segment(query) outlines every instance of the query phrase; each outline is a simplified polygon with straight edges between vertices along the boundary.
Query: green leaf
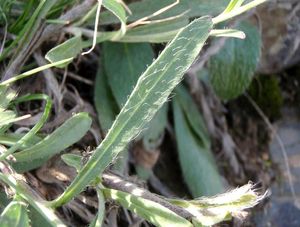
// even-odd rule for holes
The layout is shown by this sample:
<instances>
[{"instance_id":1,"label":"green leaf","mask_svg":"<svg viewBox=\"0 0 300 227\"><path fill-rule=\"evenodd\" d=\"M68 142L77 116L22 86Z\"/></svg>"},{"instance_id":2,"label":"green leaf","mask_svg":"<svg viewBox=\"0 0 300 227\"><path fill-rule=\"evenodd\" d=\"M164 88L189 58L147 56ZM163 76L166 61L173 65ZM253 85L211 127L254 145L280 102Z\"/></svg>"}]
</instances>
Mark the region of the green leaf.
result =
<instances>
[{"instance_id":1,"label":"green leaf","mask_svg":"<svg viewBox=\"0 0 300 227\"><path fill-rule=\"evenodd\" d=\"M205 195L214 195L223 191L223 187L221 181L214 159L209 146L210 143L205 131L201 132L201 126L195 131L195 125L193 126L186 117L178 100L178 93L173 102L173 107L175 128L179 159L184 179L190 191L194 198ZM197 119L201 119L201 115L199 113L189 112L191 118ZM189 106L195 105L190 99Z\"/></svg>"},{"instance_id":2,"label":"green leaf","mask_svg":"<svg viewBox=\"0 0 300 227\"><path fill-rule=\"evenodd\" d=\"M119 31L117 34L112 38L112 40L116 40L122 37L126 32L126 13L121 3L115 0L103 0L102 5L107 9L115 16L118 18L121 23L120 33ZM101 19L100 20L101 22Z\"/></svg>"},{"instance_id":3,"label":"green leaf","mask_svg":"<svg viewBox=\"0 0 300 227\"><path fill-rule=\"evenodd\" d=\"M150 200L144 199L139 196L111 189L102 189L104 194L107 199L112 199L120 204L124 207L128 209L150 222L156 226L161 227L171 226L178 227L191 227L193 226L190 222L174 213L174 212L159 204Z\"/></svg>"},{"instance_id":4,"label":"green leaf","mask_svg":"<svg viewBox=\"0 0 300 227\"><path fill-rule=\"evenodd\" d=\"M11 201L10 197L9 199L5 192L6 191L2 190L0 192L0 212L2 213L6 206L7 207L8 205Z\"/></svg>"},{"instance_id":5,"label":"green leaf","mask_svg":"<svg viewBox=\"0 0 300 227\"><path fill-rule=\"evenodd\" d=\"M75 168L77 172L79 172L82 166L82 156L74 154L63 154L61 157L64 162L68 165Z\"/></svg>"},{"instance_id":6,"label":"green leaf","mask_svg":"<svg viewBox=\"0 0 300 227\"><path fill-rule=\"evenodd\" d=\"M147 25L139 26L135 28L128 30L126 34L122 38L119 42L141 42L160 43L167 42L173 39L180 29L184 27L189 23L188 18L184 17L179 17L181 18L176 18L170 21L164 21L157 23L152 23Z\"/></svg>"},{"instance_id":7,"label":"green leaf","mask_svg":"<svg viewBox=\"0 0 300 227\"><path fill-rule=\"evenodd\" d=\"M154 54L150 45L151 44L143 43L138 44L118 43L107 42L103 44L103 57L105 74L108 76L107 79L112 91L115 98L119 106L122 107L125 103L128 97L132 91L137 81L140 76L146 69L147 65L151 64L154 57Z\"/></svg>"},{"instance_id":8,"label":"green leaf","mask_svg":"<svg viewBox=\"0 0 300 227\"><path fill-rule=\"evenodd\" d=\"M2 111L6 109L7 109L8 106L12 100L16 97L16 93L11 89L8 88L8 86L4 86L0 84L0 111Z\"/></svg>"},{"instance_id":9,"label":"green leaf","mask_svg":"<svg viewBox=\"0 0 300 227\"><path fill-rule=\"evenodd\" d=\"M42 217L47 224L43 225L44 226L63 227L65 226L57 216L55 215L54 210L48 207L48 203L46 206L46 201L42 200L35 192L34 194L32 190L28 185L28 184L21 180L17 180L11 175L6 175L0 172L0 180L2 181L12 188L17 193L18 197L21 197L37 211ZM37 225L32 225L35 226Z\"/></svg>"},{"instance_id":10,"label":"green leaf","mask_svg":"<svg viewBox=\"0 0 300 227\"><path fill-rule=\"evenodd\" d=\"M16 114L12 111L8 110L4 110L0 109L0 127L7 125L16 121L17 120L16 118Z\"/></svg>"},{"instance_id":11,"label":"green leaf","mask_svg":"<svg viewBox=\"0 0 300 227\"><path fill-rule=\"evenodd\" d=\"M51 109L52 103L51 99L46 95L44 94L37 94L31 95L29 94L16 99L14 102L16 104L23 102L35 100L44 100L46 101L46 105L45 105L43 114L34 126L18 141L11 147L5 152L0 155L0 160L4 160L7 156L12 154L20 148L27 141L31 139L31 137L35 135L42 127L47 120Z\"/></svg>"},{"instance_id":12,"label":"green leaf","mask_svg":"<svg viewBox=\"0 0 300 227\"><path fill-rule=\"evenodd\" d=\"M16 95L14 91L10 89L8 89L8 86L6 86L0 85L0 130L9 124L19 120L21 119L17 118L15 112L8 110L7 109L12 100L14 99Z\"/></svg>"},{"instance_id":13,"label":"green leaf","mask_svg":"<svg viewBox=\"0 0 300 227\"><path fill-rule=\"evenodd\" d=\"M143 144L146 150L150 151L153 150L157 149L160 145L162 141L163 134L168 122L167 116L168 110L168 105L166 104L161 107L161 108L156 114L153 118L146 126L146 130L142 133L143 139Z\"/></svg>"},{"instance_id":14,"label":"green leaf","mask_svg":"<svg viewBox=\"0 0 300 227\"><path fill-rule=\"evenodd\" d=\"M211 144L210 141L209 135L205 124L203 119L200 113L199 112L198 108L194 102L193 98L190 95L184 86L178 86L175 91L176 97L176 99L180 105L181 108L185 116L187 122L193 132L198 139L201 143L204 148L205 146L208 150L209 149Z\"/></svg>"},{"instance_id":15,"label":"green leaf","mask_svg":"<svg viewBox=\"0 0 300 227\"><path fill-rule=\"evenodd\" d=\"M29 211L29 217L31 221L31 227L53 227L53 223L52 225L51 222L41 215L36 209L29 205L28 209ZM44 211L39 210L42 212Z\"/></svg>"},{"instance_id":16,"label":"green leaf","mask_svg":"<svg viewBox=\"0 0 300 227\"><path fill-rule=\"evenodd\" d=\"M28 227L30 226L27 211L27 206L24 202L13 200L13 201L9 203L9 205L5 208L0 217L0 219L1 227Z\"/></svg>"},{"instance_id":17,"label":"green leaf","mask_svg":"<svg viewBox=\"0 0 300 227\"><path fill-rule=\"evenodd\" d=\"M245 33L241 31L234 29L213 29L210 34L210 36L219 37L230 37L234 38L245 39L246 37Z\"/></svg>"},{"instance_id":18,"label":"green leaf","mask_svg":"<svg viewBox=\"0 0 300 227\"><path fill-rule=\"evenodd\" d=\"M252 184L247 184L247 185L213 197L203 197L193 200L188 201L184 200L176 199L166 199L170 202L185 209L189 212L195 216L192 221L195 226L212 226L226 220L230 220L233 216L238 218L245 215L245 209L251 208L258 204L261 200L265 198L266 194L260 196L254 189Z\"/></svg>"},{"instance_id":19,"label":"green leaf","mask_svg":"<svg viewBox=\"0 0 300 227\"><path fill-rule=\"evenodd\" d=\"M80 113L73 116L51 134L46 137L41 141L35 145L31 147L20 152L13 154L18 162L11 163L18 172L24 172L38 167L45 163L51 157L75 143L85 135L90 128L92 120L87 113Z\"/></svg>"},{"instance_id":20,"label":"green leaf","mask_svg":"<svg viewBox=\"0 0 300 227\"><path fill-rule=\"evenodd\" d=\"M138 80L137 84L105 138L95 151L87 163L79 173L73 182L57 200L53 201L52 206L59 206L65 203L71 199L78 193L97 176L102 173L105 169L114 159L127 145L144 127L153 117L160 108L167 100L174 87L181 81L186 71L192 64L202 48L209 35L212 25L211 17L204 17L195 20L179 32L176 36L166 47L155 61L147 69Z\"/></svg>"},{"instance_id":21,"label":"green leaf","mask_svg":"<svg viewBox=\"0 0 300 227\"><path fill-rule=\"evenodd\" d=\"M113 123L119 110L119 108L114 98L111 90L109 86L105 72L99 69L96 78L94 89L94 101L97 112L97 114L101 129L106 134Z\"/></svg>"},{"instance_id":22,"label":"green leaf","mask_svg":"<svg viewBox=\"0 0 300 227\"><path fill-rule=\"evenodd\" d=\"M45 57L48 61L52 63L63 60L71 58L75 58L82 50L81 36L76 36L53 48L49 51L47 53ZM58 66L56 66L60 68L64 68L69 62L66 63Z\"/></svg>"},{"instance_id":23,"label":"green leaf","mask_svg":"<svg viewBox=\"0 0 300 227\"><path fill-rule=\"evenodd\" d=\"M246 40L228 39L225 45L221 51L210 59L209 65L209 69L211 76L211 82L214 89L218 96L225 100L232 99L240 95L247 89L250 84L256 68L257 64L259 60L261 47L261 38L257 28L250 24L244 22L239 25L237 29L244 31L246 35Z\"/></svg>"},{"instance_id":24,"label":"green leaf","mask_svg":"<svg viewBox=\"0 0 300 227\"><path fill-rule=\"evenodd\" d=\"M162 19L166 18L173 17L183 14L187 17L191 18L195 17L199 17L205 15L216 15L222 12L225 8L229 0L180 0L179 4L178 4L167 11L153 18L154 19ZM144 0L142 1L134 2L128 5L128 6L132 13L132 15L128 15L127 22L132 22L142 18L154 14L162 8L172 4L176 0L163 0L165 1L157 0ZM100 17L100 24L110 24L119 22L114 17L107 12L103 12Z\"/></svg>"},{"instance_id":25,"label":"green leaf","mask_svg":"<svg viewBox=\"0 0 300 227\"><path fill-rule=\"evenodd\" d=\"M22 133L6 133L2 135L1 136L1 132L0 135L0 144L2 144L8 146L12 146L26 134ZM38 136L34 135L29 140L22 144L21 149L25 149L30 147L41 141L42 138Z\"/></svg>"}]
</instances>

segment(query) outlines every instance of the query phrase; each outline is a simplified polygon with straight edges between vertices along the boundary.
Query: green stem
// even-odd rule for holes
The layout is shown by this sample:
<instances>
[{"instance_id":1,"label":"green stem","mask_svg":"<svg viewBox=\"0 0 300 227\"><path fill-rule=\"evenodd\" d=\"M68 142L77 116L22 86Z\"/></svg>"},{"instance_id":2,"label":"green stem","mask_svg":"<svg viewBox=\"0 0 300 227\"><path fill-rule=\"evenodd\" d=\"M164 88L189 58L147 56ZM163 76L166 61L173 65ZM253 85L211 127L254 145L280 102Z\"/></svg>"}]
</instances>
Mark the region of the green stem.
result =
<instances>
[{"instance_id":1,"label":"green stem","mask_svg":"<svg viewBox=\"0 0 300 227\"><path fill-rule=\"evenodd\" d=\"M269 0L255 0L238 8L229 12L224 14L220 14L220 15L212 19L214 25L225 21L229 19L233 18L255 7Z\"/></svg>"},{"instance_id":2,"label":"green stem","mask_svg":"<svg viewBox=\"0 0 300 227\"><path fill-rule=\"evenodd\" d=\"M21 79L25 78L34 74L50 68L53 67L60 65L62 65L73 60L73 58L70 58L66 59L56 62L42 66L28 71L14 77L10 79L3 81L0 85L8 85L17 81Z\"/></svg>"}]
</instances>

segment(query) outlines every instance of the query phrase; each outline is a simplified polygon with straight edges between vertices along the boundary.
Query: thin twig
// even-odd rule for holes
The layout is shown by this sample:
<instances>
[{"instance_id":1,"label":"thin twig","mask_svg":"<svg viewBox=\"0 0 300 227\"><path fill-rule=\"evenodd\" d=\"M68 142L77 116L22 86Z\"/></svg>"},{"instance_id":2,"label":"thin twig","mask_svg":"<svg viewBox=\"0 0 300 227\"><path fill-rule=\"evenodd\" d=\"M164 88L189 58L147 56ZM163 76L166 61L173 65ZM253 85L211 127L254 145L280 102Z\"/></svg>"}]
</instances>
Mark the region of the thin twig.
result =
<instances>
[{"instance_id":1,"label":"thin twig","mask_svg":"<svg viewBox=\"0 0 300 227\"><path fill-rule=\"evenodd\" d=\"M71 78L87 85L92 86L94 85L94 82L91 80L85 78L70 71L67 71L67 76ZM54 71L58 72L59 74L63 75L65 74L65 70L63 73L61 69L55 69Z\"/></svg>"},{"instance_id":2,"label":"thin twig","mask_svg":"<svg viewBox=\"0 0 300 227\"><path fill-rule=\"evenodd\" d=\"M272 124L269 120L265 115L261 109L252 98L251 96L246 93L245 92L245 96L263 120L273 134L274 134L277 141L280 147L281 152L284 159L284 163L286 168L288 181L292 196L296 203L298 199L296 195L291 173L290 168L291 170L290 165L288 159L287 152L281 138L274 128Z\"/></svg>"}]
</instances>

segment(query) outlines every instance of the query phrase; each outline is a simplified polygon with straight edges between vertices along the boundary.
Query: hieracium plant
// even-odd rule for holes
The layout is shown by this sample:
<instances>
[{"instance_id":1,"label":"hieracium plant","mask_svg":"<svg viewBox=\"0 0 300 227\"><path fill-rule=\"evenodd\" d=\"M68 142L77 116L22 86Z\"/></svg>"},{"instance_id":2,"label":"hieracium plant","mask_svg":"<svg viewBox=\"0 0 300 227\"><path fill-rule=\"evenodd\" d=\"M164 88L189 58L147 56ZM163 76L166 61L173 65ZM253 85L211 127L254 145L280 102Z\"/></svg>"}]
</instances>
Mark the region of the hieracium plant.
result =
<instances>
[{"instance_id":1,"label":"hieracium plant","mask_svg":"<svg viewBox=\"0 0 300 227\"><path fill-rule=\"evenodd\" d=\"M123 179L106 171L120 153L124 151L130 142L142 134L145 141L150 134L142 133L158 115L164 117L167 113L166 103L177 85L182 81L185 74L198 56L209 37L229 37L229 48L238 48L240 52L236 59L243 58L242 40L232 41L245 38L245 33L251 35L249 45L257 46L257 32L249 25L242 24L238 27L246 31L231 29L219 29L224 22L257 6L266 0L245 1L241 0L221 1L173 1L146 0L132 3L127 7L122 1L112 0L87 0L77 5L77 1L51 0L34 1L28 0L25 4L20 1L0 1L1 22L7 31L15 34L14 39L6 42L1 46L0 61L8 63L2 73L2 81L0 86L0 181L6 191L6 198L1 202L2 212L0 219L1 226L35 226L43 223L49 226L66 226L56 214L55 210L71 201L88 187L94 188L98 196L98 212L90 226L101 226L105 216L105 200L112 200L134 213L157 226L210 226L229 219L234 215L257 204L262 197L253 190L252 185L247 185L232 191L212 197L203 197L191 200L163 198L127 182L128 187L121 190L112 188L108 182L122 182ZM31 94L18 97L12 86L15 82L52 67L64 68L79 54L89 54L97 44L105 41L101 47L104 51L102 63L107 76L97 76L95 97L96 107L101 113L101 125L107 133L104 139L92 153L88 160L83 161L82 157L70 154L63 155L63 160L69 165L76 168L77 174L74 180L59 197L52 201L47 201L39 196L27 182L22 173L40 167L48 160L81 139L91 127L92 120L87 113L75 114L50 134L44 137L36 135L46 122L51 111L52 100L44 94ZM182 168L193 197L209 194L209 185L220 189L221 185L211 154L208 153L210 143L201 120L194 120L192 114L198 114L194 105L189 112L186 104L192 101L184 87L178 86L175 91L177 95L172 103L175 121L175 128ZM229 78L220 78L219 71L224 71L223 76L230 75L235 71L223 65L224 57L228 57L226 51L218 53L209 64L212 78L211 82L216 91L222 98L227 99L237 96L248 86L259 55L259 50L255 49L251 52L253 59L241 73L245 73L247 77L238 85L230 82ZM148 65L146 69L137 65L128 74L128 86L119 86L114 82L115 68L110 67L111 62L118 66L118 55L122 53L122 43L127 43L130 53L150 50L148 43L168 43L156 59L152 61L154 54L148 56ZM68 40L48 51L46 58L50 63L17 75L24 63L46 38L61 29L72 36ZM38 100L44 101L44 112L38 121L28 132L14 136L8 131L14 123L30 116L17 116L16 108L19 104ZM183 151L200 145L193 140L189 142L190 147L184 147L180 133L184 132L187 137L192 130L186 124L191 124L203 151L202 155L197 158L203 171L197 177L202 178L206 177L205 181L194 179L189 168L185 163L194 160L193 156L185 155ZM105 101L96 99L101 95L106 98L105 86L111 87L117 106L120 111L115 119L111 108L105 108ZM98 31L98 25L109 25L120 24L117 31ZM22 10L21 15L13 23L8 15ZM92 31L83 26L95 23L95 27ZM37 219L30 218L34 212L41 218ZM138 48L129 44L142 42L147 44L138 44ZM65 8L71 8L70 12L63 13ZM195 189L190 183L197 181ZM82 53L83 48L91 48L86 52ZM106 10L101 12L102 5ZM225 81L222 87L220 80ZM126 10L131 13L126 16ZM36 8L31 14L32 7Z\"/></svg>"}]
</instances>

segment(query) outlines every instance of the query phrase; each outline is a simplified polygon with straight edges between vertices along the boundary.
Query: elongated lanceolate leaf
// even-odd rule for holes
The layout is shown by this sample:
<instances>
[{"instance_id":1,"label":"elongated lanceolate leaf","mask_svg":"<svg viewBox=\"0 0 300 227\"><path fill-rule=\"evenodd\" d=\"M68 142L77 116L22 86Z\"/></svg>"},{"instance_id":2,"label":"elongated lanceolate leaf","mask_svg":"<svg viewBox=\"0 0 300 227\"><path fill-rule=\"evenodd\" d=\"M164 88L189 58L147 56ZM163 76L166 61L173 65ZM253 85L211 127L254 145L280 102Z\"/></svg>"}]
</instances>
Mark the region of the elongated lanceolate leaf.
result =
<instances>
[{"instance_id":1,"label":"elongated lanceolate leaf","mask_svg":"<svg viewBox=\"0 0 300 227\"><path fill-rule=\"evenodd\" d=\"M210 140L206 126L202 117L193 99L188 92L184 86L178 86L175 91L176 93L176 100L179 104L181 109L184 114L187 124L188 124L192 131L199 140L200 141L202 146L208 149L210 148Z\"/></svg>"},{"instance_id":2,"label":"elongated lanceolate leaf","mask_svg":"<svg viewBox=\"0 0 300 227\"><path fill-rule=\"evenodd\" d=\"M119 108L114 98L110 87L107 80L107 76L106 76L104 71L102 69L97 72L95 84L94 97L94 101L97 112L98 120L100 124L102 131L106 134L113 123L119 110Z\"/></svg>"},{"instance_id":3,"label":"elongated lanceolate leaf","mask_svg":"<svg viewBox=\"0 0 300 227\"><path fill-rule=\"evenodd\" d=\"M178 227L191 227L193 226L190 222L174 213L174 212L159 204L150 200L144 199L139 196L111 189L103 189L103 192L106 198L112 199L120 204L124 207L139 215L141 217L145 219L150 222L156 226L161 227L171 226Z\"/></svg>"},{"instance_id":4,"label":"elongated lanceolate leaf","mask_svg":"<svg viewBox=\"0 0 300 227\"><path fill-rule=\"evenodd\" d=\"M175 38L169 43L157 59L147 69L139 79L137 84L106 137L95 151L92 156L69 187L57 200L53 202L53 206L58 206L70 200L75 195L81 192L95 177L102 173L105 169L126 146L144 127L153 117L158 110L167 100L174 87L181 81L185 72L191 65L199 53L208 37L213 25L210 17L203 17L195 20L179 32Z\"/></svg>"},{"instance_id":5,"label":"elongated lanceolate leaf","mask_svg":"<svg viewBox=\"0 0 300 227\"><path fill-rule=\"evenodd\" d=\"M248 23L244 23L239 24L238 29L244 31L246 35L246 39L242 40L236 39L228 39L225 44L225 45L221 51L210 59L209 65L209 69L211 76L211 82L214 89L218 96L219 96L223 99L228 100L236 97L240 95L247 89L251 82L253 76L260 56L261 40L260 35L256 27Z\"/></svg>"},{"instance_id":6,"label":"elongated lanceolate leaf","mask_svg":"<svg viewBox=\"0 0 300 227\"><path fill-rule=\"evenodd\" d=\"M103 54L104 68L107 79L117 103L121 107L125 104L137 81L140 76L152 62L154 57L154 54L150 44L146 43L135 44L107 42L103 44Z\"/></svg>"},{"instance_id":7,"label":"elongated lanceolate leaf","mask_svg":"<svg viewBox=\"0 0 300 227\"><path fill-rule=\"evenodd\" d=\"M188 118L187 120L176 97L173 102L173 106L175 127L176 136L178 151L179 160L181 167L184 179L190 191L194 198L205 195L214 195L218 193L222 192L223 188L221 181L221 179L216 166L215 161L209 147L208 146L209 142L207 137L203 137L199 138L193 131L192 126L189 125ZM201 117L199 113L193 118L197 118ZM190 102L189 105L193 105Z\"/></svg>"},{"instance_id":8,"label":"elongated lanceolate leaf","mask_svg":"<svg viewBox=\"0 0 300 227\"><path fill-rule=\"evenodd\" d=\"M181 18L176 18L172 20L163 21L158 23L153 23L141 26L128 30L126 34L122 38L119 42L143 42L160 43L167 42L173 39L180 29L186 26L189 22L188 18L184 17L179 17Z\"/></svg>"},{"instance_id":9,"label":"elongated lanceolate leaf","mask_svg":"<svg viewBox=\"0 0 300 227\"><path fill-rule=\"evenodd\" d=\"M14 154L17 162L13 163L14 168L19 172L27 171L38 167L45 163L48 159L76 142L83 137L90 128L92 120L87 113L80 113L75 115L68 120L51 134L35 145L20 152Z\"/></svg>"},{"instance_id":10,"label":"elongated lanceolate leaf","mask_svg":"<svg viewBox=\"0 0 300 227\"><path fill-rule=\"evenodd\" d=\"M227 4L228 4L228 0L180 0L178 4L165 12L153 18L154 19L161 19L178 16L183 14L187 17L191 18L196 17L207 15L216 15L221 12L225 9ZM162 8L170 5L177 0L144 0L142 1L134 2L128 5L133 15L129 15L126 22L132 22L144 17L151 15L162 9ZM118 23L118 20L108 12L103 12L100 17L100 23L105 24Z\"/></svg>"},{"instance_id":11,"label":"elongated lanceolate leaf","mask_svg":"<svg viewBox=\"0 0 300 227\"><path fill-rule=\"evenodd\" d=\"M80 36L76 36L53 48L46 54L45 58L52 63L70 58L74 58L80 53L82 49L82 45L81 38ZM61 65L60 65L56 67L63 68L70 62L66 62L68 63Z\"/></svg>"}]
</instances>

